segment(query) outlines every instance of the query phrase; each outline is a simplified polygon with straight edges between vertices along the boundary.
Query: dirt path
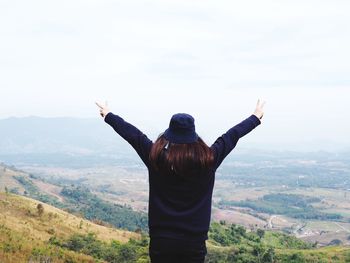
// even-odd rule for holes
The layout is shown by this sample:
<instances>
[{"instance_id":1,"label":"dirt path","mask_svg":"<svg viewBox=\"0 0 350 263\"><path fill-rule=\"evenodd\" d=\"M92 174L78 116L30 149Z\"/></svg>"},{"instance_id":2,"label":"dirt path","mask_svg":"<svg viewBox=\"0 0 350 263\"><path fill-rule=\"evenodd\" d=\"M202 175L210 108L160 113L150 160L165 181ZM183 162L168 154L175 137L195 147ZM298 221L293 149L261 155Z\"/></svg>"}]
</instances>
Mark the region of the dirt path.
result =
<instances>
[{"instance_id":1,"label":"dirt path","mask_svg":"<svg viewBox=\"0 0 350 263\"><path fill-rule=\"evenodd\" d=\"M350 230L348 229L336 222L333 223L335 224L342 229L347 232L350 233Z\"/></svg>"},{"instance_id":2,"label":"dirt path","mask_svg":"<svg viewBox=\"0 0 350 263\"><path fill-rule=\"evenodd\" d=\"M273 227L273 219L277 217L277 215L271 215L271 216L268 221L268 228L272 229Z\"/></svg>"}]
</instances>

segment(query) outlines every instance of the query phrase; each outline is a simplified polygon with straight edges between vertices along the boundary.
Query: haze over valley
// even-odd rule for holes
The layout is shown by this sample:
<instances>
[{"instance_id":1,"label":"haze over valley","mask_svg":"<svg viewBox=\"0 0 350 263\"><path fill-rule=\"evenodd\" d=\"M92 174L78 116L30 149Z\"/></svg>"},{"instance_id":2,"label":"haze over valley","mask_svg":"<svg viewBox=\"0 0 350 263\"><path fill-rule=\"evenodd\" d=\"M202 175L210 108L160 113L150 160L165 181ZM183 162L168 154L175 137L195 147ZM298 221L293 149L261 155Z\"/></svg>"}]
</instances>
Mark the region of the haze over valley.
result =
<instances>
[{"instance_id":1,"label":"haze over valley","mask_svg":"<svg viewBox=\"0 0 350 263\"><path fill-rule=\"evenodd\" d=\"M261 229L281 231L288 233L319 246L325 246L334 243L349 245L350 227L350 155L345 152L328 152L324 151L306 152L268 150L264 151L240 147L241 141L217 171L213 200L212 220L244 225L248 229ZM97 125L97 120L64 118L58 119L44 119L32 117L14 120L15 124L9 124L11 120L0 120L0 136L7 139L1 141L0 159L6 166L30 175L34 185L46 195L59 203L66 203L68 197L62 191L68 187L79 188L83 191L89 191L102 200L131 208L132 210L146 215L148 198L148 182L146 169L134 151L107 125ZM11 191L20 194L28 193L24 185L28 182L17 177L7 184L4 173L0 177L0 186L3 191L5 186ZM130 230L146 227L143 223L136 223ZM13 125L19 125L16 130ZM23 127L27 127L24 132Z\"/></svg>"}]
</instances>

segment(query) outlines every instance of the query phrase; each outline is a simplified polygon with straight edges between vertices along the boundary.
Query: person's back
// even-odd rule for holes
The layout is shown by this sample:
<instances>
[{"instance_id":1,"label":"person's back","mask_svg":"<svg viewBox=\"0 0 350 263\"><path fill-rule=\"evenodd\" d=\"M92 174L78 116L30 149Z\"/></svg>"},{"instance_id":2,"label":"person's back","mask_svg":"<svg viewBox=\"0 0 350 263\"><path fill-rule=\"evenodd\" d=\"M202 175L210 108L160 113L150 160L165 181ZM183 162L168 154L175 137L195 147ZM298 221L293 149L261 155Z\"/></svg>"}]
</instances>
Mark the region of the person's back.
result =
<instances>
[{"instance_id":1,"label":"person's back","mask_svg":"<svg viewBox=\"0 0 350 263\"><path fill-rule=\"evenodd\" d=\"M101 116L105 118L105 122L112 126L115 131L131 144L147 167L149 174L149 207L148 211L150 243L150 257L152 262L203 262L207 251L205 244L210 222L212 195L215 178L215 172L225 158L232 150L240 138L258 126L263 115L263 104L258 101L254 114L229 130L215 141L209 148L195 132L194 120L192 116L182 113L173 115L168 128L154 143L138 129L118 116L112 113L105 107L98 104Z\"/></svg>"}]
</instances>

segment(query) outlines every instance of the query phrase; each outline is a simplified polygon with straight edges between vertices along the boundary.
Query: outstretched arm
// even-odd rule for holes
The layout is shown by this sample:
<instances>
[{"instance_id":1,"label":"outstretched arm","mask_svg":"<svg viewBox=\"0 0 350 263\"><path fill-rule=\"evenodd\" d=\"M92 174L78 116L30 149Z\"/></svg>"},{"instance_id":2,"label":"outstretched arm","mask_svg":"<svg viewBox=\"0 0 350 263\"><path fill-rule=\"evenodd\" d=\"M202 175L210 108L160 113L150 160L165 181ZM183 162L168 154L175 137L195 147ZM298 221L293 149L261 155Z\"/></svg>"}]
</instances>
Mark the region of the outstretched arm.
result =
<instances>
[{"instance_id":1,"label":"outstretched arm","mask_svg":"<svg viewBox=\"0 0 350 263\"><path fill-rule=\"evenodd\" d=\"M123 138L134 148L144 163L148 166L149 162L149 153L153 144L151 140L137 128L131 124L127 122L122 118L120 116L116 115L109 111L107 104L103 105L98 103L96 103L100 110L100 115L105 119L103 120L107 123Z\"/></svg>"},{"instance_id":2,"label":"outstretched arm","mask_svg":"<svg viewBox=\"0 0 350 263\"><path fill-rule=\"evenodd\" d=\"M216 170L225 158L235 147L239 139L250 132L256 127L262 123L260 121L264 114L263 109L265 102L261 103L259 99L258 101L254 113L249 117L240 123L229 129L226 133L221 136L213 143L211 147L214 153L214 167Z\"/></svg>"}]
</instances>

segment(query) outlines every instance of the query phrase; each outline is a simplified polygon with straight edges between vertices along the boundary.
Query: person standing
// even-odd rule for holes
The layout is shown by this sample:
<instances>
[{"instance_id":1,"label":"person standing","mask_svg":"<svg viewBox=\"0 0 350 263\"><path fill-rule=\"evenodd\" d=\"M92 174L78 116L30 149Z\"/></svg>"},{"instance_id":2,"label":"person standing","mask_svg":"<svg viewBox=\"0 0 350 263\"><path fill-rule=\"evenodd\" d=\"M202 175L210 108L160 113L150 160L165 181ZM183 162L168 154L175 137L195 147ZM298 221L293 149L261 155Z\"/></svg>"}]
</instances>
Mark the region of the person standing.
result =
<instances>
[{"instance_id":1,"label":"person standing","mask_svg":"<svg viewBox=\"0 0 350 263\"><path fill-rule=\"evenodd\" d=\"M202 140L196 132L194 119L191 115L184 113L177 113L172 116L168 128L153 142L142 132L137 128L109 110L107 104L96 103L104 120L108 124L124 139L132 146L148 169L149 183L149 195L148 218L150 242L149 251L150 258L152 263L169 263L204 262L207 251L205 242L208 238L208 232L210 223L212 196L215 178L215 172L225 158L235 147L239 139L250 132L259 125L264 114L264 102L258 101L254 113L219 137L210 147Z\"/></svg>"}]
</instances>

